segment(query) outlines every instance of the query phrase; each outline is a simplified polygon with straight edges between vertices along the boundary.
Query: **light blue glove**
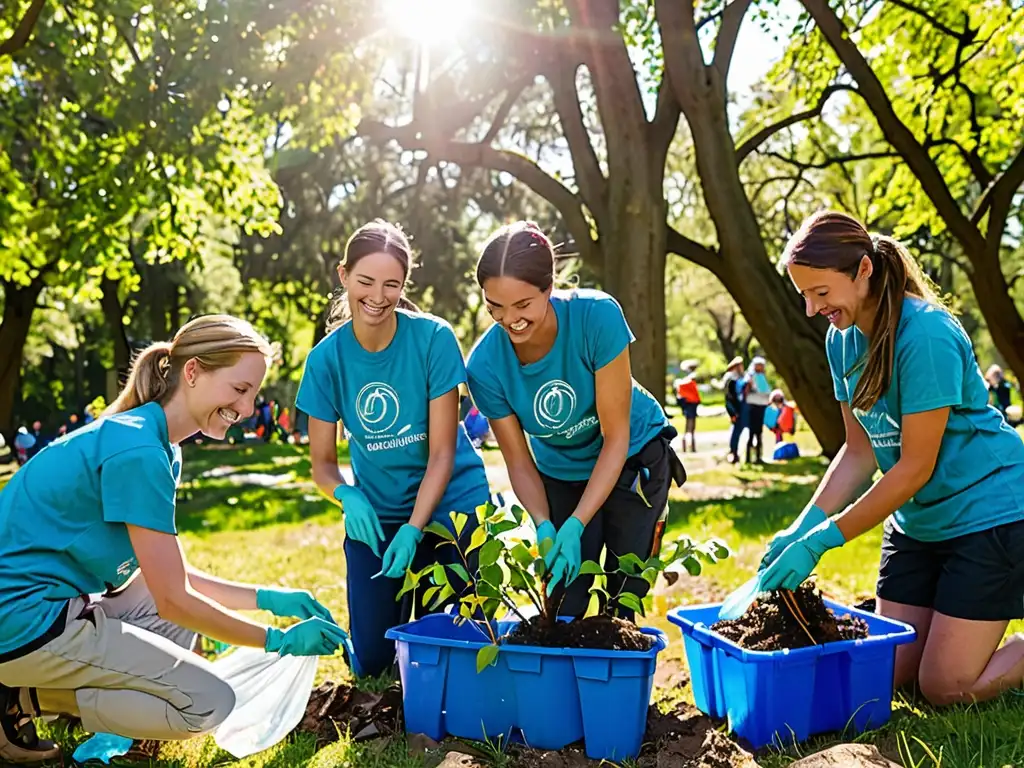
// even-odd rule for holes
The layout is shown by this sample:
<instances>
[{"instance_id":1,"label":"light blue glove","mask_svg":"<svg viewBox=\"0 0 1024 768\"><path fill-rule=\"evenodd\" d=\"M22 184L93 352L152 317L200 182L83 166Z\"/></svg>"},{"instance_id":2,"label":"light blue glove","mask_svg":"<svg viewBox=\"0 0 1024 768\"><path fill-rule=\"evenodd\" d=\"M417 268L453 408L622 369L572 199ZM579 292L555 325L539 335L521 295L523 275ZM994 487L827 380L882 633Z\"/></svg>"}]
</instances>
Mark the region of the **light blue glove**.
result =
<instances>
[{"instance_id":1,"label":"light blue glove","mask_svg":"<svg viewBox=\"0 0 1024 768\"><path fill-rule=\"evenodd\" d=\"M331 656L347 641L348 637L344 630L336 624L317 617L302 621L284 630L273 627L267 629L265 647L266 652L275 652L283 656L289 655L298 656Z\"/></svg>"},{"instance_id":2,"label":"light blue glove","mask_svg":"<svg viewBox=\"0 0 1024 768\"><path fill-rule=\"evenodd\" d=\"M780 589L796 590L800 585L813 571L823 554L830 549L843 546L846 542L842 533L831 519L827 519L802 537L791 543L773 563L760 575L758 591L768 591Z\"/></svg>"},{"instance_id":3,"label":"light blue glove","mask_svg":"<svg viewBox=\"0 0 1024 768\"><path fill-rule=\"evenodd\" d=\"M130 750L133 744L133 739L108 733L97 733L92 737L79 745L72 755L72 759L78 764L83 764L91 760L96 760L109 765L112 758L123 756Z\"/></svg>"},{"instance_id":4,"label":"light blue glove","mask_svg":"<svg viewBox=\"0 0 1024 768\"><path fill-rule=\"evenodd\" d=\"M579 518L573 516L566 521L557 532L554 545L545 558L545 563L551 575L547 591L550 596L559 581L564 581L565 586L571 584L575 579L581 566L581 539L585 526Z\"/></svg>"},{"instance_id":5,"label":"light blue glove","mask_svg":"<svg viewBox=\"0 0 1024 768\"><path fill-rule=\"evenodd\" d=\"M543 520L536 528L536 539L539 550L542 541L547 540L551 540L553 549L557 535L557 532L553 524L550 520Z\"/></svg>"},{"instance_id":6,"label":"light blue glove","mask_svg":"<svg viewBox=\"0 0 1024 768\"><path fill-rule=\"evenodd\" d=\"M270 587L263 587L256 590L256 601L258 609L267 611L278 617L292 617L303 619L318 617L336 623L329 610L315 599L309 591Z\"/></svg>"},{"instance_id":7,"label":"light blue glove","mask_svg":"<svg viewBox=\"0 0 1024 768\"><path fill-rule=\"evenodd\" d=\"M423 537L423 532L414 525L406 522L399 530L384 553L381 571L370 578L376 578L382 575L388 578L402 578L412 563L419 544Z\"/></svg>"},{"instance_id":8,"label":"light blue glove","mask_svg":"<svg viewBox=\"0 0 1024 768\"><path fill-rule=\"evenodd\" d=\"M385 538L380 522L375 511L362 490L357 487L345 484L341 484L334 489L334 496L341 504L345 520L346 535L366 545L380 558L380 544Z\"/></svg>"},{"instance_id":9,"label":"light blue glove","mask_svg":"<svg viewBox=\"0 0 1024 768\"><path fill-rule=\"evenodd\" d=\"M763 571L775 561L789 545L829 518L826 513L816 505L808 505L790 526L775 534L769 543L767 550L761 561L758 571Z\"/></svg>"}]
</instances>

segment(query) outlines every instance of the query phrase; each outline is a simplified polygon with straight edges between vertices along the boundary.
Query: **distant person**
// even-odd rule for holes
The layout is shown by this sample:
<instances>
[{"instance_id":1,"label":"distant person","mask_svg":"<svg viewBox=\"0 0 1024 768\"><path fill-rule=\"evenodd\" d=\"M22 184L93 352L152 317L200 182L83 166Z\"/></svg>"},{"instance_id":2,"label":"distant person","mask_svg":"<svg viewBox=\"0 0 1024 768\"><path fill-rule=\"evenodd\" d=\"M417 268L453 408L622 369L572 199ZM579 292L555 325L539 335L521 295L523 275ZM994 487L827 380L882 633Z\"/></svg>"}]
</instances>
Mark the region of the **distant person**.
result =
<instances>
[{"instance_id":1,"label":"distant person","mask_svg":"<svg viewBox=\"0 0 1024 768\"><path fill-rule=\"evenodd\" d=\"M82 426L79 417L77 413L71 413L69 417L67 428L66 432L69 433L73 432Z\"/></svg>"},{"instance_id":2,"label":"distant person","mask_svg":"<svg viewBox=\"0 0 1024 768\"><path fill-rule=\"evenodd\" d=\"M729 361L723 381L723 387L725 395L725 407L732 424L730 436L730 451L728 457L728 462L734 464L739 462L739 443L745 424L743 409L742 382L744 362L742 357L738 356Z\"/></svg>"},{"instance_id":3,"label":"distant person","mask_svg":"<svg viewBox=\"0 0 1024 768\"><path fill-rule=\"evenodd\" d=\"M1011 404L1011 386L1008 380L1004 376L1002 368L997 365L991 365L986 372L985 377L991 399L991 403L1003 414L1004 418L1008 418L1008 410Z\"/></svg>"},{"instance_id":4,"label":"distant person","mask_svg":"<svg viewBox=\"0 0 1024 768\"><path fill-rule=\"evenodd\" d=\"M35 439L33 446L29 449L28 458L31 458L43 448L50 441L43 435L43 426L41 421L37 420L33 422L31 430L29 434Z\"/></svg>"},{"instance_id":5,"label":"distant person","mask_svg":"<svg viewBox=\"0 0 1024 768\"><path fill-rule=\"evenodd\" d=\"M799 457L799 448L794 440L796 429L796 412L794 404L787 402L781 389L777 389L772 392L770 404L765 414L765 426L775 434L776 442L773 453L773 460L777 461L790 459Z\"/></svg>"},{"instance_id":6,"label":"distant person","mask_svg":"<svg viewBox=\"0 0 1024 768\"><path fill-rule=\"evenodd\" d=\"M772 390L766 375L766 362L763 357L754 356L743 381L743 391L745 406L745 420L748 431L748 438L746 446L746 463L763 464L763 452L762 437L765 413L769 403Z\"/></svg>"},{"instance_id":7,"label":"distant person","mask_svg":"<svg viewBox=\"0 0 1024 768\"><path fill-rule=\"evenodd\" d=\"M680 368L684 376L675 380L674 386L677 403L685 419L684 433L682 439L683 453L687 451L687 435L690 439L690 451L696 454L695 432L699 406L701 402L701 397L695 375L696 364L688 364Z\"/></svg>"},{"instance_id":8,"label":"distant person","mask_svg":"<svg viewBox=\"0 0 1024 768\"><path fill-rule=\"evenodd\" d=\"M220 440L230 425L250 412L273 349L248 323L227 315L207 315L188 322L171 341L151 344L134 361L126 388L101 419L48 446L14 475L0 495L0 755L0 764L56 760L61 750L38 737L32 720L44 714L79 716L86 731L110 733L133 739L184 740L210 733L223 723L235 706L235 692L194 649L199 634L232 645L297 656L333 655L348 638L326 609L307 592L229 582L204 573L188 563L178 537L174 500L182 463L179 442L198 431ZM302 620L285 629L271 627L235 612L258 609Z\"/></svg>"},{"instance_id":9,"label":"distant person","mask_svg":"<svg viewBox=\"0 0 1024 768\"><path fill-rule=\"evenodd\" d=\"M33 435L29 433L26 427L23 426L18 428L13 444L14 446L17 463L22 466L28 461L32 454L30 452L36 443L36 439Z\"/></svg>"}]
</instances>

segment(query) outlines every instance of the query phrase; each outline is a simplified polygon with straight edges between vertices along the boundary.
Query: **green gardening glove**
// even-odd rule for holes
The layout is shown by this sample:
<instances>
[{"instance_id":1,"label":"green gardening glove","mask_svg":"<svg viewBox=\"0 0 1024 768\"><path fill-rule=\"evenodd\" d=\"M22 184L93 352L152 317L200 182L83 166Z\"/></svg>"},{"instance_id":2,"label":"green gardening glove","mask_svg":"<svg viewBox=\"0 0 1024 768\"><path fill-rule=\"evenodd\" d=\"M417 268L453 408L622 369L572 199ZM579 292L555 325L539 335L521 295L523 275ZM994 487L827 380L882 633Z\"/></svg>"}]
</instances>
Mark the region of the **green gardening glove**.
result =
<instances>
[{"instance_id":1,"label":"green gardening glove","mask_svg":"<svg viewBox=\"0 0 1024 768\"><path fill-rule=\"evenodd\" d=\"M270 587L261 587L256 590L256 603L258 609L267 611L278 617L292 617L303 619L318 617L330 622L336 623L329 610L314 598L309 591Z\"/></svg>"},{"instance_id":2,"label":"green gardening glove","mask_svg":"<svg viewBox=\"0 0 1024 768\"><path fill-rule=\"evenodd\" d=\"M829 518L826 513L816 505L808 505L792 524L775 535L771 540L759 566L759 571L763 571L775 561L789 545Z\"/></svg>"},{"instance_id":3,"label":"green gardening glove","mask_svg":"<svg viewBox=\"0 0 1024 768\"><path fill-rule=\"evenodd\" d=\"M268 627L266 633L265 650L283 656L287 655L302 656L331 656L347 641L348 637L344 630L336 624L315 616L283 630L273 627Z\"/></svg>"},{"instance_id":4,"label":"green gardening glove","mask_svg":"<svg viewBox=\"0 0 1024 768\"><path fill-rule=\"evenodd\" d=\"M581 566L581 537L586 527L579 518L573 516L566 521L557 532L554 545L545 558L545 563L551 575L547 591L550 596L559 581L563 581L566 587L575 580Z\"/></svg>"},{"instance_id":5,"label":"green gardening glove","mask_svg":"<svg viewBox=\"0 0 1024 768\"><path fill-rule=\"evenodd\" d=\"M346 535L368 546L379 559L380 557L380 544L385 538L380 522L374 509L361 489L355 486L341 484L335 488L333 495L341 504L345 520Z\"/></svg>"},{"instance_id":6,"label":"green gardening glove","mask_svg":"<svg viewBox=\"0 0 1024 768\"><path fill-rule=\"evenodd\" d=\"M384 553L381 571L370 578L376 578L382 575L388 578L402 578L412 563L416 553L417 548L423 537L423 532L413 524L406 523L399 530Z\"/></svg>"},{"instance_id":7,"label":"green gardening glove","mask_svg":"<svg viewBox=\"0 0 1024 768\"><path fill-rule=\"evenodd\" d=\"M545 520L536 526L536 539L539 551L543 552L542 542L546 540L550 540L553 549L557 535L557 531L550 520Z\"/></svg>"},{"instance_id":8,"label":"green gardening glove","mask_svg":"<svg viewBox=\"0 0 1024 768\"><path fill-rule=\"evenodd\" d=\"M830 549L843 546L847 541L832 519L825 521L789 545L775 561L759 575L757 592L761 592L781 589L796 590L800 585L813 571L823 554Z\"/></svg>"}]
</instances>

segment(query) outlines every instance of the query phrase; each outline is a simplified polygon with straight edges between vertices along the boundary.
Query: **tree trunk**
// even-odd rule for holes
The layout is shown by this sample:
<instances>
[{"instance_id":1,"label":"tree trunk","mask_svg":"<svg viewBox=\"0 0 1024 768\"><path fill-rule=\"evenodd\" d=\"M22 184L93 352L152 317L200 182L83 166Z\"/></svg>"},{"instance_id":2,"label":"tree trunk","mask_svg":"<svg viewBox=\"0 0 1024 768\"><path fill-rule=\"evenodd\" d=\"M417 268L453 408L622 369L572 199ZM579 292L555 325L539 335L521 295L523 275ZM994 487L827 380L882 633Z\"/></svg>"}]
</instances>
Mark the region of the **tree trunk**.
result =
<instances>
[{"instance_id":1,"label":"tree trunk","mask_svg":"<svg viewBox=\"0 0 1024 768\"><path fill-rule=\"evenodd\" d=\"M976 255L971 259L973 268L968 274L980 311L985 320L994 344L1009 368L1013 370L1019 380L1024 380L1024 319L1016 306L1000 267L997 256L985 255Z\"/></svg>"},{"instance_id":2,"label":"tree trunk","mask_svg":"<svg viewBox=\"0 0 1024 768\"><path fill-rule=\"evenodd\" d=\"M699 60L672 72L672 83L690 128L694 144L697 167L707 205L718 234L721 258L715 271L737 303L762 348L784 380L826 455L833 457L845 441L845 430L839 405L836 401L824 347L825 323L821 317L807 318L800 297L776 270L765 249L758 223L739 176L734 142L728 127L723 76L718 69Z\"/></svg>"},{"instance_id":3,"label":"tree trunk","mask_svg":"<svg viewBox=\"0 0 1024 768\"><path fill-rule=\"evenodd\" d=\"M14 411L20 388L22 358L35 307L43 286L42 280L38 279L28 286L18 286L3 280L4 306L2 321L0 325L0 431L11 446L15 434Z\"/></svg>"},{"instance_id":4,"label":"tree trunk","mask_svg":"<svg viewBox=\"0 0 1024 768\"><path fill-rule=\"evenodd\" d=\"M119 282L105 277L101 283L101 307L113 340L114 366L119 376L127 372L130 362L131 352L124 321L124 311L118 294Z\"/></svg>"}]
</instances>

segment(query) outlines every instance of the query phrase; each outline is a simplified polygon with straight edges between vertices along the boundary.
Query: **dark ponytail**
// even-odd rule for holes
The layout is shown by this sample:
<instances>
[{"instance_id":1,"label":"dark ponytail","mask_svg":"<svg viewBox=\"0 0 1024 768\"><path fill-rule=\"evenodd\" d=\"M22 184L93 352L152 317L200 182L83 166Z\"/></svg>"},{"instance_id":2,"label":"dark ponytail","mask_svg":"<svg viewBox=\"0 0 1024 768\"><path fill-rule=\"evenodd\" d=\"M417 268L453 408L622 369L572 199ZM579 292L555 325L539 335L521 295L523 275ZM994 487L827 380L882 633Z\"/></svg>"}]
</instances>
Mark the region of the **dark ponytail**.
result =
<instances>
[{"instance_id":1,"label":"dark ponytail","mask_svg":"<svg viewBox=\"0 0 1024 768\"><path fill-rule=\"evenodd\" d=\"M891 384L895 361L895 347L904 299L909 295L938 306L943 306L930 282L904 246L893 238L882 235L871 236L860 222L844 213L827 211L809 216L787 245L783 258L783 265L796 264L813 268L839 271L854 279L866 254L873 263L868 292L879 303L870 338L867 355L854 365L863 369L851 401L851 407L867 411L887 392Z\"/></svg>"}]
</instances>

